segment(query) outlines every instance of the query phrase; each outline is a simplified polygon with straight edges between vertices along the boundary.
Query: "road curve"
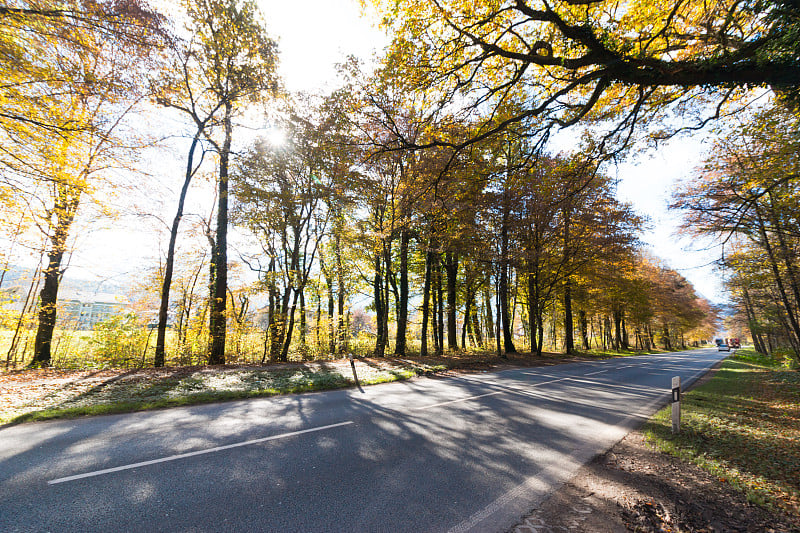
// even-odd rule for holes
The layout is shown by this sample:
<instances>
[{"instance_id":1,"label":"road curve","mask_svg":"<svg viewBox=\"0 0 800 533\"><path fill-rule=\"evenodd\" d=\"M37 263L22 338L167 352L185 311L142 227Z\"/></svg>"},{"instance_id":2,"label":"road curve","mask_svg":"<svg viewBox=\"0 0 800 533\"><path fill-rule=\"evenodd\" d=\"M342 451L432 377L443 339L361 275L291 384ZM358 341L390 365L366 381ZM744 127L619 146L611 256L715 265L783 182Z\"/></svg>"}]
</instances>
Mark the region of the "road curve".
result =
<instances>
[{"instance_id":1,"label":"road curve","mask_svg":"<svg viewBox=\"0 0 800 533\"><path fill-rule=\"evenodd\" d=\"M216 531L420 531L445 532L506 530L595 455L607 449L668 401L671 377L678 376L688 385L726 355L712 349L576 363L540 368L521 368L444 378L436 377L351 389L81 419L27 424L0 429L0 531Z\"/></svg>"}]
</instances>

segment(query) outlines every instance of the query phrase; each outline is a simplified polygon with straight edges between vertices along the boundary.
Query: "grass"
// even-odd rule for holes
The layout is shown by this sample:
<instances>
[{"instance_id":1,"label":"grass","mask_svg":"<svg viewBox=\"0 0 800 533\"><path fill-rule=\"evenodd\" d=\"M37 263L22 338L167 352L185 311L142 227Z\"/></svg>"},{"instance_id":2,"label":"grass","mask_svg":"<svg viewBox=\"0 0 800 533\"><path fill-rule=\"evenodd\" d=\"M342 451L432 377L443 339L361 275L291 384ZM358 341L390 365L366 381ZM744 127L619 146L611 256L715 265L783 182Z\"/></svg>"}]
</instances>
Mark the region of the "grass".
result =
<instances>
[{"instance_id":1,"label":"grass","mask_svg":"<svg viewBox=\"0 0 800 533\"><path fill-rule=\"evenodd\" d=\"M683 395L681 431L678 435L671 434L671 407L661 410L644 427L645 436L660 450L696 464L746 493L749 501L770 508L777 507L796 515L800 513L800 373L748 349L742 349L725 362L709 382Z\"/></svg>"},{"instance_id":2,"label":"grass","mask_svg":"<svg viewBox=\"0 0 800 533\"><path fill-rule=\"evenodd\" d=\"M68 383L38 397L24 405L3 412L0 422L8 424L92 415L118 413L248 398L344 388L356 385L348 365L321 365L285 369L253 368L202 368L192 371L178 369L157 374L124 376L101 381L90 387L81 389ZM361 386L408 379L418 375L438 372L448 369L443 365L404 362L403 364L372 366L359 363L358 375Z\"/></svg>"}]
</instances>

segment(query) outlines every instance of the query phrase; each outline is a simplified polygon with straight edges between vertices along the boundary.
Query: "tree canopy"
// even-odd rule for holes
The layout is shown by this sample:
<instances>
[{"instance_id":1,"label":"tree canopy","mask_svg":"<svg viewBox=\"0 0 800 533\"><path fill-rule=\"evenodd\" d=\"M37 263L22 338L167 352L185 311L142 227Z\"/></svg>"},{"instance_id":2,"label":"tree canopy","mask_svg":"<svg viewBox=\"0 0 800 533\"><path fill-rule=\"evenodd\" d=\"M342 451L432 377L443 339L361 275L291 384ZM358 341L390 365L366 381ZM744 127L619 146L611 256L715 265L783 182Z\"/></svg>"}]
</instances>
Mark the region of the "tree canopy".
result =
<instances>
[{"instance_id":1,"label":"tree canopy","mask_svg":"<svg viewBox=\"0 0 800 533\"><path fill-rule=\"evenodd\" d=\"M670 114L677 111L685 119L694 118L694 123L668 128L661 136L680 128L699 127L710 118L719 115L724 105L749 87L771 87L792 99L796 98L800 75L798 35L800 15L793 1L767 0L706 2L699 0L640 1L578 0L470 2L458 0L408 0L388 2L375 1L394 37L389 53L413 88L435 87L438 104L430 112L453 111L477 118L478 130L454 143L460 146L508 128L522 135L546 135L549 129L596 121L604 122L604 140L611 150L626 146L636 132L636 125L670 118ZM433 134L426 140L405 139L408 145L454 144ZM513 100L521 102L519 111L507 117L497 112Z\"/></svg>"}]
</instances>

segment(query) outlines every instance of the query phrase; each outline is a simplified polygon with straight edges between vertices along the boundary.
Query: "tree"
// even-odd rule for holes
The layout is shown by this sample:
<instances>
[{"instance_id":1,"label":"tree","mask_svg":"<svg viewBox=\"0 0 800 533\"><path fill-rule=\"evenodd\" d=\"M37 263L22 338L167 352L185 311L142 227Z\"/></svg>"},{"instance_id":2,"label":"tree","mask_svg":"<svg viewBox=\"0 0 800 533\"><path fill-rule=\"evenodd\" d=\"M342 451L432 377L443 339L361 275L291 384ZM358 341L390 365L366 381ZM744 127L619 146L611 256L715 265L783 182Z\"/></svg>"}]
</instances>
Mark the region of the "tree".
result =
<instances>
[{"instance_id":1,"label":"tree","mask_svg":"<svg viewBox=\"0 0 800 533\"><path fill-rule=\"evenodd\" d=\"M775 304L782 308L779 316L788 332L788 338L795 353L800 353L800 273L796 264L800 233L796 215L800 202L797 178L800 173L800 161L797 156L800 139L797 134L799 118L780 107L771 107L756 113L751 120L734 129L726 136L718 140L703 172L697 181L678 193L674 207L685 211L685 228L695 234L710 235L724 242L739 242L742 237L758 248L766 271L770 272ZM745 270L736 275L748 279Z\"/></svg>"},{"instance_id":2,"label":"tree","mask_svg":"<svg viewBox=\"0 0 800 533\"><path fill-rule=\"evenodd\" d=\"M722 106L748 87L769 86L796 100L800 77L797 34L800 18L793 2L786 0L757 0L738 2L666 1L563 0L535 3L524 0L476 3L459 0L406 0L399 2L373 0L385 16L385 24L396 32L390 53L401 74L421 88L437 87L439 108L459 109L468 115L485 117L482 126L457 142L432 136L422 140L407 139L408 146L423 147L441 144L465 146L512 127L527 136L546 136L550 128L571 126L587 119L607 123L603 145L612 144L617 150L629 144L637 124L660 120L673 110L696 116L695 128L720 113ZM524 99L517 112L507 116L500 110L522 94ZM698 102L714 104L708 114Z\"/></svg>"},{"instance_id":3,"label":"tree","mask_svg":"<svg viewBox=\"0 0 800 533\"><path fill-rule=\"evenodd\" d=\"M196 95L205 99L205 117L211 117L210 110L221 108L221 115L217 120L222 131L221 136L205 127L202 132L219 156L216 230L211 259L211 309L209 319L210 342L208 364L225 364L227 277L228 181L233 132L233 117L246 102L262 99L266 93L277 91L276 69L277 55L275 42L269 38L259 20L254 2L233 0L187 0L185 6L195 32L191 55L196 61L195 75L201 94Z\"/></svg>"},{"instance_id":4,"label":"tree","mask_svg":"<svg viewBox=\"0 0 800 533\"><path fill-rule=\"evenodd\" d=\"M67 4L51 0L21 1L0 7L0 77L3 81L0 91L0 131L4 132L0 146L1 162L15 167L15 145L92 129L95 125L82 121L80 116L53 114L49 110L68 94L75 96L116 92L119 97L124 89L124 78L103 76L82 68L82 63L99 52L99 42L125 49L138 64L147 59L148 52L163 45L167 35L164 26L165 19L142 0L131 0L127 2L82 0Z\"/></svg>"},{"instance_id":5,"label":"tree","mask_svg":"<svg viewBox=\"0 0 800 533\"><path fill-rule=\"evenodd\" d=\"M266 268L251 261L251 267L259 272L262 284L268 290L270 307L268 322L268 330L271 343L270 354L272 360L287 361L292 337L298 300L302 299L323 235L327 228L330 212L324 208L323 200L331 190L330 175L324 169L324 132L313 123L294 115L293 119L278 123L288 138L284 146L270 146L263 140L256 143L242 160L235 175L235 196L237 203L234 218L256 235L267 262ZM305 320L305 309L301 308L301 321Z\"/></svg>"},{"instance_id":6,"label":"tree","mask_svg":"<svg viewBox=\"0 0 800 533\"><path fill-rule=\"evenodd\" d=\"M140 81L142 62L147 61L150 48L132 48L129 41L101 29L93 33L88 30L72 35L68 42L61 42L55 49L61 68L70 67L43 98L48 109L36 111L44 124L64 123L81 126L51 131L38 125L33 129L6 129L12 143L4 146L7 155L5 176L14 179L4 183L23 198L37 219L38 228L47 239L47 266L42 269L43 283L40 295L39 322L31 366L48 366L51 361L51 343L56 322L56 306L60 281L64 268L61 263L67 250L70 232L82 201L96 193L111 167L132 156L136 148L131 130L127 130L124 121L142 98L143 88Z\"/></svg>"}]
</instances>

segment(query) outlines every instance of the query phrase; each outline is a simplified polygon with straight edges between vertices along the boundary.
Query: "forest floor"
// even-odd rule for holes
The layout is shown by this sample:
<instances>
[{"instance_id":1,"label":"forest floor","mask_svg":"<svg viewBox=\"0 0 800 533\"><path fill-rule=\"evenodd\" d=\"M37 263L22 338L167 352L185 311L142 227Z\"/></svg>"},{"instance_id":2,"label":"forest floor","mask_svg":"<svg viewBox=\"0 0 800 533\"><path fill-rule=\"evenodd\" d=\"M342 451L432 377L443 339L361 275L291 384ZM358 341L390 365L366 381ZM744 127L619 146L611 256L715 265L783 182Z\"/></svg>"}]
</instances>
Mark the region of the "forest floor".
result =
<instances>
[{"instance_id":1,"label":"forest floor","mask_svg":"<svg viewBox=\"0 0 800 533\"><path fill-rule=\"evenodd\" d=\"M133 411L244 398L350 387L356 385L349 359L323 361L253 364L239 364L130 369L74 370L52 368L19 370L0 373L0 424ZM518 354L504 360L492 353L466 353L444 357L374 358L354 358L359 386L401 380L434 373L483 371L511 366L544 366L585 359L607 358L611 355L606 353L579 356Z\"/></svg>"}]
</instances>

